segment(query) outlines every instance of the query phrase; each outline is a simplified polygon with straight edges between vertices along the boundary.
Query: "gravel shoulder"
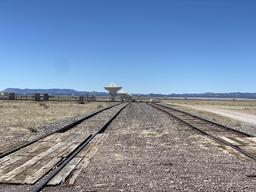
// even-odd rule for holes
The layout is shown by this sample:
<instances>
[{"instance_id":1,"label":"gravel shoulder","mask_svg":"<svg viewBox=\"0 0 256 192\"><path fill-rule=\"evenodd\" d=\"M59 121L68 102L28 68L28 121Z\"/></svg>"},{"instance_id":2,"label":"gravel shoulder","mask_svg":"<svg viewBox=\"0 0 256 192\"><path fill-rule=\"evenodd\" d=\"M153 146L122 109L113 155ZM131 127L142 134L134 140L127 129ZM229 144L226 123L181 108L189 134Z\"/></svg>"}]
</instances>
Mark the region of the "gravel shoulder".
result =
<instances>
[{"instance_id":1,"label":"gravel shoulder","mask_svg":"<svg viewBox=\"0 0 256 192\"><path fill-rule=\"evenodd\" d=\"M108 129L109 139L99 150L83 173L78 179L74 187L65 186L48 188L46 191L117 191L256 191L256 180L248 176L256 173L255 167L256 163L248 159L242 159L232 155L221 149L204 137L173 119L145 104L131 104L128 108L124 110Z\"/></svg>"},{"instance_id":2,"label":"gravel shoulder","mask_svg":"<svg viewBox=\"0 0 256 192\"><path fill-rule=\"evenodd\" d=\"M256 136L256 125L231 118L215 113L203 110L195 109L196 108L187 107L182 105L172 104L166 104L164 105L170 106L174 108L182 110L190 113L201 117L218 123L228 126L233 128L250 134Z\"/></svg>"},{"instance_id":3,"label":"gravel shoulder","mask_svg":"<svg viewBox=\"0 0 256 192\"><path fill-rule=\"evenodd\" d=\"M63 186L49 187L43 191L81 192L104 191L137 191L141 192L156 191L203 191L201 192L210 191L248 191L252 192L256 191L256 179L250 176L256 175L256 163L246 158L237 157L232 155L215 144L183 124L161 112L143 103L133 103L123 110L106 131L109 136L96 154L91 160L87 168L83 170L74 186ZM0 191L24 191L30 189L28 185L27 187L18 186L0 186Z\"/></svg>"},{"instance_id":4,"label":"gravel shoulder","mask_svg":"<svg viewBox=\"0 0 256 192\"><path fill-rule=\"evenodd\" d=\"M81 133L85 136L84 138L88 137L86 135L92 134L98 129L104 125L110 118L114 116L117 112L119 110L126 104L122 104L108 110L102 112L83 122L77 126L69 130L69 134L72 135L72 133ZM0 184L0 192L4 191L7 192L20 191L18 192L32 191L34 187L33 185L18 185L4 184ZM1 171L0 169L0 173L2 173ZM26 175L25 173L24 177Z\"/></svg>"},{"instance_id":5,"label":"gravel shoulder","mask_svg":"<svg viewBox=\"0 0 256 192\"><path fill-rule=\"evenodd\" d=\"M221 115L225 117L226 117L237 120L254 125L255 127L256 125L256 115L249 114L244 112L242 112L226 109L218 108L210 106L195 106L187 105L183 105L181 106L187 107L198 110L203 111L205 111Z\"/></svg>"}]
</instances>

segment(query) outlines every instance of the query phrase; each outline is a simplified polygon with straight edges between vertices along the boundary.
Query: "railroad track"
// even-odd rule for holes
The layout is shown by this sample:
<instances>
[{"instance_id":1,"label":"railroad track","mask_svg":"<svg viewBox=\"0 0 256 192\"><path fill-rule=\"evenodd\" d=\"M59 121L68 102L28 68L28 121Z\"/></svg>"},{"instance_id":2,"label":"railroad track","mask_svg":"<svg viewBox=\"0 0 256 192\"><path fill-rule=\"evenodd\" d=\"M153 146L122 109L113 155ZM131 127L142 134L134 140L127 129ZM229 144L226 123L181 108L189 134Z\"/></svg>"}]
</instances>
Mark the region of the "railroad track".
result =
<instances>
[{"instance_id":1,"label":"railroad track","mask_svg":"<svg viewBox=\"0 0 256 192\"><path fill-rule=\"evenodd\" d=\"M194 115L171 107L159 104L149 104L153 107L173 117L194 130L216 142L223 146L228 147L256 161L256 137L247 133L243 132L227 126L222 125Z\"/></svg>"},{"instance_id":2,"label":"railroad track","mask_svg":"<svg viewBox=\"0 0 256 192\"><path fill-rule=\"evenodd\" d=\"M107 137L104 131L125 107L130 104L122 103L98 111L58 130L49 134L43 136L31 142L1 154L0 163L0 183L11 184L27 184L34 185L33 191L36 192L40 191L47 185L54 185L69 181L69 183L73 184L81 171L88 163L89 157L96 153L95 147Z\"/></svg>"},{"instance_id":3,"label":"railroad track","mask_svg":"<svg viewBox=\"0 0 256 192\"><path fill-rule=\"evenodd\" d=\"M21 149L33 144L34 143L49 136L54 134L55 133L61 133L73 128L74 127L78 125L86 120L91 118L96 115L102 112L112 108L121 104L116 104L111 106L110 106L103 109L97 111L84 117L69 124L54 131L43 135L29 142L27 142L23 144L19 145L16 147L2 151L0 153L0 159L4 157Z\"/></svg>"}]
</instances>

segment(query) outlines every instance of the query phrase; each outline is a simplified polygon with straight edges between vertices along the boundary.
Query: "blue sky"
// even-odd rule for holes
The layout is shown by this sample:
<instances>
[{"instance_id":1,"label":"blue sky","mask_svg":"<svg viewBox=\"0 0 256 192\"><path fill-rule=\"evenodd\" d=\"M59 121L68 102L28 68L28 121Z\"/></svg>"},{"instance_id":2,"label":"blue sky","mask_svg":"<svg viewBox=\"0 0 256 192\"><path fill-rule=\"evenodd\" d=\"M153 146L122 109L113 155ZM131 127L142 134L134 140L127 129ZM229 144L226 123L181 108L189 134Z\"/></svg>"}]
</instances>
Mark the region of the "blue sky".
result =
<instances>
[{"instance_id":1,"label":"blue sky","mask_svg":"<svg viewBox=\"0 0 256 192\"><path fill-rule=\"evenodd\" d=\"M0 8L0 90L10 87L29 88L71 88L79 90L91 90L102 91L104 85L114 82L123 86L129 93L189 93L212 92L256 92L256 80L255 76L256 68L256 0L137 0L9 0L1 0Z\"/></svg>"}]
</instances>

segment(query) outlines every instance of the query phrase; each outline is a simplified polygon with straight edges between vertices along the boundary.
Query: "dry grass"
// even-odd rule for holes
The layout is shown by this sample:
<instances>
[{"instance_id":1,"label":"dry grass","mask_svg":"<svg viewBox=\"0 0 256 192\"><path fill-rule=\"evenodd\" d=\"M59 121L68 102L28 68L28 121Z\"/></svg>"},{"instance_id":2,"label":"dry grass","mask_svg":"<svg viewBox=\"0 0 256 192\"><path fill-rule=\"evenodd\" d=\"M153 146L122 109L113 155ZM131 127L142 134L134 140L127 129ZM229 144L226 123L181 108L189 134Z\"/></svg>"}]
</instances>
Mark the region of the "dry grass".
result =
<instances>
[{"instance_id":1,"label":"dry grass","mask_svg":"<svg viewBox=\"0 0 256 192\"><path fill-rule=\"evenodd\" d=\"M215 122L219 122L219 123L232 126L241 128L242 127L242 123L237 120L233 120L233 119L216 114L210 112L197 110L185 108L181 108L184 110L188 112L193 113L196 115L198 114L202 117L205 117L210 120Z\"/></svg>"},{"instance_id":2,"label":"dry grass","mask_svg":"<svg viewBox=\"0 0 256 192\"><path fill-rule=\"evenodd\" d=\"M0 139L0 149L11 143L18 143L29 139L32 135L36 135L40 134L39 130L38 128L46 124L52 123L54 122L63 120L67 118L71 118L78 115L85 115L97 110L101 108L109 106L112 103L97 103L81 104L65 102L59 103L55 102L40 103L25 101L14 101L10 102L6 101L0 101L0 132L1 130Z\"/></svg>"},{"instance_id":3,"label":"dry grass","mask_svg":"<svg viewBox=\"0 0 256 192\"><path fill-rule=\"evenodd\" d=\"M238 100L232 101L227 101L219 100L221 101L203 100L166 100L162 102L165 103L167 103L173 105L191 105L204 106L208 106L218 108L231 110L241 112L243 112L256 115L256 101L252 100L253 101L248 100L242 101L236 101Z\"/></svg>"},{"instance_id":4,"label":"dry grass","mask_svg":"<svg viewBox=\"0 0 256 192\"><path fill-rule=\"evenodd\" d=\"M252 114L256 115L256 101L208 101L190 100L184 101L186 100L169 100L161 102L166 104L166 103L175 107L175 108L183 110L188 112L202 117L219 123L225 125L238 129L251 134L256 135L256 126L245 122L243 122L217 114L197 109L195 107L200 106L212 108L220 108L241 112Z\"/></svg>"},{"instance_id":5,"label":"dry grass","mask_svg":"<svg viewBox=\"0 0 256 192\"><path fill-rule=\"evenodd\" d=\"M214 100L164 100L163 102L167 103L180 104L197 105L209 105L226 106L239 106L252 107L256 107L256 101L254 100L246 100L242 101L238 100L233 101L229 100L225 101L226 100L218 100L220 101Z\"/></svg>"},{"instance_id":6,"label":"dry grass","mask_svg":"<svg viewBox=\"0 0 256 192\"><path fill-rule=\"evenodd\" d=\"M12 102L0 101L0 112L1 116L0 117L1 127L11 127L21 129L29 130L33 132L37 130L35 129L47 123L55 122L54 121L72 117L80 114L86 114L104 107L109 104L105 103L98 104L96 103L91 103L83 105L74 103L46 103L24 102Z\"/></svg>"}]
</instances>

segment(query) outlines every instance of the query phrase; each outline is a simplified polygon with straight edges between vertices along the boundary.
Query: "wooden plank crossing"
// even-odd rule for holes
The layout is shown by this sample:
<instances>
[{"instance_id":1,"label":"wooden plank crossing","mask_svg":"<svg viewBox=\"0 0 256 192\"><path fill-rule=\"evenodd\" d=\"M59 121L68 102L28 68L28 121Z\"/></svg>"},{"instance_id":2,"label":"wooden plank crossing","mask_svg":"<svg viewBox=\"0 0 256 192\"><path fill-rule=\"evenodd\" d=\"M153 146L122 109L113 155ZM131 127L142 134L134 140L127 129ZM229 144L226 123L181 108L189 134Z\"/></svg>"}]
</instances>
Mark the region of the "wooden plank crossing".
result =
<instances>
[{"instance_id":1,"label":"wooden plank crossing","mask_svg":"<svg viewBox=\"0 0 256 192\"><path fill-rule=\"evenodd\" d=\"M251 154L256 156L256 137L221 137L221 139L222 139L238 147L239 147L244 150Z\"/></svg>"},{"instance_id":2,"label":"wooden plank crossing","mask_svg":"<svg viewBox=\"0 0 256 192\"><path fill-rule=\"evenodd\" d=\"M34 184L50 171L54 169L58 164L61 161L71 152L87 137L87 133L82 131L72 130L72 131L61 133L56 133L38 141L11 154L7 156L0 159L0 183L21 184ZM49 185L56 185L65 182L68 178L68 183L72 185L74 184L76 179L79 175L81 171L87 167L90 162L90 159L95 155L98 150L99 146L108 136L108 134L100 134L95 137L87 147L83 150L70 162L50 181Z\"/></svg>"},{"instance_id":3,"label":"wooden plank crossing","mask_svg":"<svg viewBox=\"0 0 256 192\"><path fill-rule=\"evenodd\" d=\"M81 151L82 152L77 155L83 158L81 162L76 166L72 172L70 177L69 177L68 181L67 181L69 185L74 185L77 178L82 171L82 170L86 169L86 168L89 164L91 159L97 152L100 147L106 140L109 136L109 134L108 134L102 133L104 134L97 135L90 145L85 149Z\"/></svg>"},{"instance_id":4,"label":"wooden plank crossing","mask_svg":"<svg viewBox=\"0 0 256 192\"><path fill-rule=\"evenodd\" d=\"M52 178L48 184L49 185L56 185L62 183L66 182L65 181L65 180L73 170L80 162L83 159L79 157L77 158L75 158L70 161L53 179Z\"/></svg>"},{"instance_id":5,"label":"wooden plank crossing","mask_svg":"<svg viewBox=\"0 0 256 192\"><path fill-rule=\"evenodd\" d=\"M22 146L16 150L0 159L0 183L15 184L35 184L44 181L43 179L57 171L59 171L48 184L55 185L68 181L70 184L74 184L76 179L81 171L90 163L90 159L95 155L98 150L99 146L108 136L107 134L98 134L97 130L109 120L109 116L102 112L103 116L96 116L90 119L90 121L86 121L78 126L73 127L63 132L56 132L43 138L33 142L26 146ZM83 144L87 144L85 138L92 138L91 135L95 136L91 142L82 149L78 155L73 151ZM74 158L60 170L62 163L66 161L69 157ZM72 157L75 153L76 157Z\"/></svg>"},{"instance_id":6,"label":"wooden plank crossing","mask_svg":"<svg viewBox=\"0 0 256 192\"><path fill-rule=\"evenodd\" d=\"M240 145L239 144L238 142L233 140L232 138L226 137L219 137L222 139L236 146Z\"/></svg>"},{"instance_id":7,"label":"wooden plank crossing","mask_svg":"<svg viewBox=\"0 0 256 192\"><path fill-rule=\"evenodd\" d=\"M90 160L97 152L100 146L108 136L108 134L100 134L96 136L87 147L78 154L77 157L72 160L47 184L50 185L55 185L63 183L68 179L68 182L69 185L73 185L75 182L81 171L87 167L90 162ZM70 176L69 180L68 178Z\"/></svg>"},{"instance_id":8,"label":"wooden plank crossing","mask_svg":"<svg viewBox=\"0 0 256 192\"><path fill-rule=\"evenodd\" d=\"M65 144L63 143L59 143L54 146L43 152L27 161L23 164L17 167L13 167L13 169L5 174L1 176L0 177L0 182L8 182L12 183L12 178L13 178L17 175L24 171L30 167L43 158L43 157L48 155L57 149L63 146ZM28 157L26 156L22 156L26 158Z\"/></svg>"},{"instance_id":9,"label":"wooden plank crossing","mask_svg":"<svg viewBox=\"0 0 256 192\"><path fill-rule=\"evenodd\" d=\"M50 170L54 168L54 167L61 159L60 157L56 157L54 158L53 158L46 164L39 169L34 172L33 172L25 178L22 182L24 184L33 184L41 178L43 178L41 177L50 171Z\"/></svg>"},{"instance_id":10,"label":"wooden plank crossing","mask_svg":"<svg viewBox=\"0 0 256 192\"><path fill-rule=\"evenodd\" d=\"M46 174L51 170L56 167L57 164L79 145L88 134L83 131L73 130L68 132L60 133L55 133L30 145L19 150L11 154L0 159L0 183L23 184L34 184ZM69 170L72 171L74 166L70 166ZM66 172L68 172L68 168L65 168ZM79 160L82 160L81 156Z\"/></svg>"},{"instance_id":11,"label":"wooden plank crossing","mask_svg":"<svg viewBox=\"0 0 256 192\"><path fill-rule=\"evenodd\" d=\"M3 154L16 147L16 143L10 143L12 144L7 144L3 146L0 146L0 154ZM28 143L28 141L20 141L19 144L22 145Z\"/></svg>"}]
</instances>

